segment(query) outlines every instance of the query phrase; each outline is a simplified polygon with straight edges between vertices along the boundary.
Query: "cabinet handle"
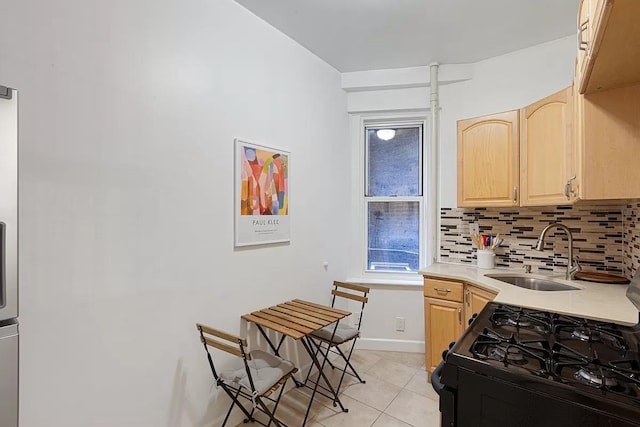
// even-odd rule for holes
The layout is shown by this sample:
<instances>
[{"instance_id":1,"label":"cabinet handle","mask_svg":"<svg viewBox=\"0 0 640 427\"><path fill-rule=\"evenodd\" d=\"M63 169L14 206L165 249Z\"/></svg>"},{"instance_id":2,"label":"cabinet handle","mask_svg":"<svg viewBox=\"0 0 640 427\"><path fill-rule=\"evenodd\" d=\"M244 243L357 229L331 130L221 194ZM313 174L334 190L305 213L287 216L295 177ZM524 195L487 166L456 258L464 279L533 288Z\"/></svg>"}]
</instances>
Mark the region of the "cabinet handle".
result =
<instances>
[{"instance_id":1,"label":"cabinet handle","mask_svg":"<svg viewBox=\"0 0 640 427\"><path fill-rule=\"evenodd\" d=\"M462 309L460 308L458 308L458 316L459 324L462 324Z\"/></svg>"},{"instance_id":2,"label":"cabinet handle","mask_svg":"<svg viewBox=\"0 0 640 427\"><path fill-rule=\"evenodd\" d=\"M513 189L513 203L517 202L518 200L518 186L517 188L514 184Z\"/></svg>"},{"instance_id":3,"label":"cabinet handle","mask_svg":"<svg viewBox=\"0 0 640 427\"><path fill-rule=\"evenodd\" d=\"M465 292L465 302L468 307L470 304L469 302L470 292L471 291L467 290Z\"/></svg>"},{"instance_id":4,"label":"cabinet handle","mask_svg":"<svg viewBox=\"0 0 640 427\"><path fill-rule=\"evenodd\" d=\"M447 294L451 292L451 290L449 289L442 288L438 288L434 287L433 289L437 292L439 293L443 293Z\"/></svg>"},{"instance_id":5,"label":"cabinet handle","mask_svg":"<svg viewBox=\"0 0 640 427\"><path fill-rule=\"evenodd\" d=\"M589 48L589 42L584 40L583 39L583 34L587 32L589 25L589 21L587 20L579 26L578 31L578 49L584 51L584 52L588 52Z\"/></svg>"},{"instance_id":6,"label":"cabinet handle","mask_svg":"<svg viewBox=\"0 0 640 427\"><path fill-rule=\"evenodd\" d=\"M573 191L572 185L572 181L576 179L576 175L575 175L569 179L565 185L565 187L564 194L568 201L569 199L570 201L570 196L571 194L575 195L575 191Z\"/></svg>"}]
</instances>

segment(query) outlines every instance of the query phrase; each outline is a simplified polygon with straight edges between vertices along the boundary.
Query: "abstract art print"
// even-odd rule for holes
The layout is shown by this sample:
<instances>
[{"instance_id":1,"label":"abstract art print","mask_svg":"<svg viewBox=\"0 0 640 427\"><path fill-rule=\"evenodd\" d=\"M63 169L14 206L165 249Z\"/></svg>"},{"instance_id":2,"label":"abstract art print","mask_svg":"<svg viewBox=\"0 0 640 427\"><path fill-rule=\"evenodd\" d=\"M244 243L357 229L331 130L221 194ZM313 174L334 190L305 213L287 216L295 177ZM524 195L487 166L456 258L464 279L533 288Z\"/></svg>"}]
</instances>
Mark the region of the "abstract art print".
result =
<instances>
[{"instance_id":1,"label":"abstract art print","mask_svg":"<svg viewBox=\"0 0 640 427\"><path fill-rule=\"evenodd\" d=\"M289 180L290 156L289 152L235 139L235 214L235 246L257 245L284 242L288 242L290 238L289 205Z\"/></svg>"}]
</instances>

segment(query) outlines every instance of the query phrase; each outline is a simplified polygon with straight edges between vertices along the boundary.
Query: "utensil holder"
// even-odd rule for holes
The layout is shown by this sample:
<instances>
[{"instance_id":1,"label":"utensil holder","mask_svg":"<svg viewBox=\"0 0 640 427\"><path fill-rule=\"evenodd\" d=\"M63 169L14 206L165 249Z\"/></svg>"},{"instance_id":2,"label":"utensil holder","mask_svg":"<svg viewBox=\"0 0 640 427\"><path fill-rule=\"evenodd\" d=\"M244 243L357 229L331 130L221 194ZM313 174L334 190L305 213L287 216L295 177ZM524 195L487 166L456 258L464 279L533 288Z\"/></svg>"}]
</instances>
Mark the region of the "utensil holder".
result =
<instances>
[{"instance_id":1,"label":"utensil holder","mask_svg":"<svg viewBox=\"0 0 640 427\"><path fill-rule=\"evenodd\" d=\"M478 268L485 269L491 269L495 268L495 253L490 250L477 250L477 264Z\"/></svg>"}]
</instances>

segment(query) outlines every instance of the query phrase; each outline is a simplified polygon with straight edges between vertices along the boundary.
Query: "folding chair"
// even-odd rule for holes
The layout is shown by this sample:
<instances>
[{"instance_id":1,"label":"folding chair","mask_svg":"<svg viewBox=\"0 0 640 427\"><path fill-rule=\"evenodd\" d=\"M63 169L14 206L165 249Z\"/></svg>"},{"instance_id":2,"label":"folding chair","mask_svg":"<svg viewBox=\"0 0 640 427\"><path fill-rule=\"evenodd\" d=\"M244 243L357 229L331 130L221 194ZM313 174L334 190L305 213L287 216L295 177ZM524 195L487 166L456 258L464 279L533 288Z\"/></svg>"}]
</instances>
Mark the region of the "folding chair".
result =
<instances>
[{"instance_id":1,"label":"folding chair","mask_svg":"<svg viewBox=\"0 0 640 427\"><path fill-rule=\"evenodd\" d=\"M286 426L274 416L284 390L286 381L298 370L291 362L260 350L246 351L247 343L244 339L201 324L196 324L202 342L207 353L207 358L217 386L222 388L232 400L221 427L226 425L234 405L238 407L246 417L245 422L254 421L268 427L273 423L277 426ZM226 352L242 359L244 366L238 369L219 372L215 368L212 355L209 350L210 346ZM256 409L269 417L269 421L267 425L253 417ZM250 411L241 403L240 398L244 398L253 405ZM269 396L279 388L276 399ZM273 409L269 409L267 400L274 403Z\"/></svg>"},{"instance_id":2,"label":"folding chair","mask_svg":"<svg viewBox=\"0 0 640 427\"><path fill-rule=\"evenodd\" d=\"M345 366L341 368L342 372L335 394L338 394L346 373L358 379L359 383L367 383L360 376L350 362L351 356L355 347L356 340L360 335L360 329L362 322L362 317L365 305L368 301L369 288L364 286L334 281L331 293L333 295L331 306L335 308L336 298L344 298L362 303L357 320L357 327L351 326L344 322L339 322L334 336L335 323L314 332L311 335L312 340L316 346L316 355L320 352L326 352L326 346L323 351L323 345L328 346L331 352L338 355L343 359ZM351 346L346 354L339 346L351 341ZM337 368L330 360L326 360L333 369ZM310 370L305 381L309 379L312 370Z\"/></svg>"}]
</instances>

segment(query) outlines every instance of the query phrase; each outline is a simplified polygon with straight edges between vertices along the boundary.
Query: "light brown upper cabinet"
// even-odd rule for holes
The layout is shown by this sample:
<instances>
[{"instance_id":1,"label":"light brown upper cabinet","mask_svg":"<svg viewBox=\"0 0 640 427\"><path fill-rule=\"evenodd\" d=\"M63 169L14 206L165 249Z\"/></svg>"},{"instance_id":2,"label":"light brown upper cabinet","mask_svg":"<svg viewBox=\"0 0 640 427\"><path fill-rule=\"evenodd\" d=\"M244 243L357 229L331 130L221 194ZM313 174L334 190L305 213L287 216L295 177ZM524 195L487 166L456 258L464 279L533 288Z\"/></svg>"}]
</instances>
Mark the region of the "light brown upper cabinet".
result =
<instances>
[{"instance_id":1,"label":"light brown upper cabinet","mask_svg":"<svg viewBox=\"0 0 640 427\"><path fill-rule=\"evenodd\" d=\"M580 82L586 74L587 66L592 61L594 44L596 22L602 16L605 0L581 0L578 12L578 20L577 24L578 34L578 50L577 57L579 80Z\"/></svg>"},{"instance_id":2,"label":"light brown upper cabinet","mask_svg":"<svg viewBox=\"0 0 640 427\"><path fill-rule=\"evenodd\" d=\"M519 111L515 110L471 119L457 121L458 177L458 195L457 199L459 207L483 207L518 206L519 202L518 186L519 182Z\"/></svg>"},{"instance_id":3,"label":"light brown upper cabinet","mask_svg":"<svg viewBox=\"0 0 640 427\"><path fill-rule=\"evenodd\" d=\"M553 205L571 203L572 196L571 189L572 168L570 164L573 140L573 121L572 88L569 87L522 109L520 113L521 122L520 145L520 175L521 189L520 206Z\"/></svg>"},{"instance_id":4,"label":"light brown upper cabinet","mask_svg":"<svg viewBox=\"0 0 640 427\"><path fill-rule=\"evenodd\" d=\"M640 167L638 163L640 156L640 84L596 93L576 96L576 127L577 133L574 157L574 173L578 176L576 181L578 198L584 200L609 200L634 199L640 197Z\"/></svg>"},{"instance_id":5,"label":"light brown upper cabinet","mask_svg":"<svg viewBox=\"0 0 640 427\"><path fill-rule=\"evenodd\" d=\"M581 0L578 23L581 50L578 54L579 93L584 94L632 85L640 82L640 0Z\"/></svg>"}]
</instances>

